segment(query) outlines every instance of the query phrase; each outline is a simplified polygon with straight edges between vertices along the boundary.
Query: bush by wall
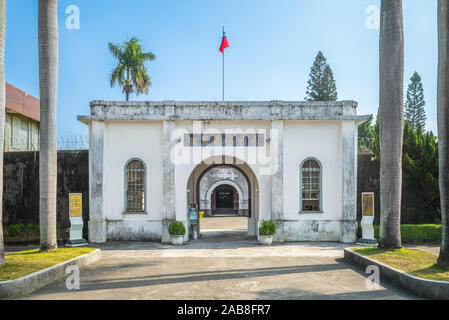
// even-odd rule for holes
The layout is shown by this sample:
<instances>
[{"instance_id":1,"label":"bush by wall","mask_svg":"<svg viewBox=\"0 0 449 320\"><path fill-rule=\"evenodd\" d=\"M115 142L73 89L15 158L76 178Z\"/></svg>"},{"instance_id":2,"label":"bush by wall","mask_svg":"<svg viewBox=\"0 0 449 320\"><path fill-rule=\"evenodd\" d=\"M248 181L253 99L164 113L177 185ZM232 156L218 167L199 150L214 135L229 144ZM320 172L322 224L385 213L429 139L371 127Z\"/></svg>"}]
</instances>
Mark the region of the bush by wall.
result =
<instances>
[{"instance_id":1,"label":"bush by wall","mask_svg":"<svg viewBox=\"0 0 449 320\"><path fill-rule=\"evenodd\" d=\"M276 228L275 223L271 221L267 221L263 220L260 227L259 228L259 235L274 235L276 230Z\"/></svg>"},{"instance_id":2,"label":"bush by wall","mask_svg":"<svg viewBox=\"0 0 449 320\"><path fill-rule=\"evenodd\" d=\"M40 242L40 226L36 224L16 224L14 225L9 225L4 227L4 240L6 244L16 244L34 242ZM57 237L58 241L63 241L67 240L69 235L68 232L69 232L68 228L60 225L57 225Z\"/></svg>"},{"instance_id":3,"label":"bush by wall","mask_svg":"<svg viewBox=\"0 0 449 320\"><path fill-rule=\"evenodd\" d=\"M401 237L403 243L414 244L424 243L433 244L441 244L441 225L433 224L419 225L415 225L405 224L401 226ZM379 234L380 228L378 225L374 225L375 238L379 240ZM363 236L362 235L362 229L359 223L359 237Z\"/></svg>"},{"instance_id":4,"label":"bush by wall","mask_svg":"<svg viewBox=\"0 0 449 320\"><path fill-rule=\"evenodd\" d=\"M186 231L185 227L184 226L181 222L177 221L173 222L169 225L169 234L174 236L185 235Z\"/></svg>"}]
</instances>

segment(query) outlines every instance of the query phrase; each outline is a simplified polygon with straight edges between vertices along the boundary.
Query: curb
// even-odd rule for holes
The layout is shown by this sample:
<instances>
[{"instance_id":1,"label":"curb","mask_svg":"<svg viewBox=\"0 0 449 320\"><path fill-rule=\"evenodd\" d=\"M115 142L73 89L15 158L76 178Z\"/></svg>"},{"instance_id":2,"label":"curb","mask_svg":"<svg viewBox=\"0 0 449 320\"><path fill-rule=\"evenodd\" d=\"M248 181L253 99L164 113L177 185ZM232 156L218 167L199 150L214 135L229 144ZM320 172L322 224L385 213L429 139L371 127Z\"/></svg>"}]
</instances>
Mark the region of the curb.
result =
<instances>
[{"instance_id":1,"label":"curb","mask_svg":"<svg viewBox=\"0 0 449 320\"><path fill-rule=\"evenodd\" d=\"M94 251L53 266L25 276L17 279L0 282L0 299L19 297L28 294L68 275L65 273L66 267L74 265L80 268L93 263L101 259L101 249L97 249Z\"/></svg>"},{"instance_id":2,"label":"curb","mask_svg":"<svg viewBox=\"0 0 449 320\"><path fill-rule=\"evenodd\" d=\"M392 284L419 296L432 299L449 300L449 282L443 281L429 280L416 277L405 272L394 268L380 262L374 260L350 250L356 248L346 248L344 251L344 260L348 263L365 271L368 266L373 265L378 266L381 278Z\"/></svg>"}]
</instances>

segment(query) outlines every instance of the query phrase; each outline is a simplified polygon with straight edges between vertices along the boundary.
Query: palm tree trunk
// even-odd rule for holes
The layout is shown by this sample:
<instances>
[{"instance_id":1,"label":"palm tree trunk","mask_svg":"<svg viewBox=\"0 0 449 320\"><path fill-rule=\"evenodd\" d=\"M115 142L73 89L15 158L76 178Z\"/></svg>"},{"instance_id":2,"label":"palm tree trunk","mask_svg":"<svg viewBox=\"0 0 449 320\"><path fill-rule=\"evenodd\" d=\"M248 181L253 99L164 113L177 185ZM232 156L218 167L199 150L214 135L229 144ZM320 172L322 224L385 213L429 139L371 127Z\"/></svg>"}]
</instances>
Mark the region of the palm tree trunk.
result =
<instances>
[{"instance_id":1,"label":"palm tree trunk","mask_svg":"<svg viewBox=\"0 0 449 320\"><path fill-rule=\"evenodd\" d=\"M5 112L5 84L4 61L5 39L5 31L6 27L5 18L5 0L0 0L0 266L5 263L4 254L4 247L3 226L2 222L3 210L2 211L3 205L3 165L4 143L4 134Z\"/></svg>"},{"instance_id":2,"label":"palm tree trunk","mask_svg":"<svg viewBox=\"0 0 449 320\"><path fill-rule=\"evenodd\" d=\"M39 173L40 185L40 241L41 251L49 251L57 249L56 220L57 171L56 127L57 86L58 82L58 31L57 8L57 0L39 0L38 26L39 66L40 100L40 114L41 118L40 129L41 138L40 143L40 169Z\"/></svg>"},{"instance_id":3,"label":"palm tree trunk","mask_svg":"<svg viewBox=\"0 0 449 320\"><path fill-rule=\"evenodd\" d=\"M402 0L381 0L381 9L380 49L380 89L379 112L381 161L380 166L380 216L380 233L379 246L385 248L401 248L401 243L400 221L401 205L402 169L402 146L404 121L403 116L403 84L404 62L404 40L403 33Z\"/></svg>"},{"instance_id":4,"label":"palm tree trunk","mask_svg":"<svg viewBox=\"0 0 449 320\"><path fill-rule=\"evenodd\" d=\"M449 186L449 128L448 124L449 118L449 30L449 0L438 0L438 83L437 106L438 128L439 164L439 183L441 204L442 226L442 237L441 246L438 264L449 266L449 194L448 190Z\"/></svg>"}]
</instances>

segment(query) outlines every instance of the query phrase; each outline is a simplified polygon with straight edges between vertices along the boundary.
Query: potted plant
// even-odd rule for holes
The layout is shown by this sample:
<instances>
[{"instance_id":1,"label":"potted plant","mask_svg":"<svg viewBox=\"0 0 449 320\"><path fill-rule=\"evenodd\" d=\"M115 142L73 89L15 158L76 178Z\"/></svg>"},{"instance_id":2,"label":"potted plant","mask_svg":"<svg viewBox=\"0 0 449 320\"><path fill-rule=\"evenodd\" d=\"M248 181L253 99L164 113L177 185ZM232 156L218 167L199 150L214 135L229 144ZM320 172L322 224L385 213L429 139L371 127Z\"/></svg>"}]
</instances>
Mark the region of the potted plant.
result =
<instances>
[{"instance_id":1,"label":"potted plant","mask_svg":"<svg viewBox=\"0 0 449 320\"><path fill-rule=\"evenodd\" d=\"M171 241L172 245L181 245L183 244L184 236L186 232L186 230L183 224L184 223L182 223L178 221L173 221L169 226L169 233L171 237Z\"/></svg>"},{"instance_id":2,"label":"potted plant","mask_svg":"<svg viewBox=\"0 0 449 320\"><path fill-rule=\"evenodd\" d=\"M259 228L259 238L260 242L264 245L271 245L273 240L273 235L275 234L276 228L275 223L271 221L267 221L263 220Z\"/></svg>"}]
</instances>

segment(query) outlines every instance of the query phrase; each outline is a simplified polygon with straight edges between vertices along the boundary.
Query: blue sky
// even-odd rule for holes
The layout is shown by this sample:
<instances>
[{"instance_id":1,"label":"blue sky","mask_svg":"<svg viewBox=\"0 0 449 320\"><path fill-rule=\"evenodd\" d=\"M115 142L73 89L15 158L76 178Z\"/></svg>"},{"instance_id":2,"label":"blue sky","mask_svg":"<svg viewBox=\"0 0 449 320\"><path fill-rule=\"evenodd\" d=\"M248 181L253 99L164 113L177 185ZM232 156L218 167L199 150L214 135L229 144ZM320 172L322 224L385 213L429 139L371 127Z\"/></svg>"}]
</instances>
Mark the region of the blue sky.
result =
<instances>
[{"instance_id":1,"label":"blue sky","mask_svg":"<svg viewBox=\"0 0 449 320\"><path fill-rule=\"evenodd\" d=\"M366 11L368 6L380 6L380 0L135 0L59 0L60 53L59 57L58 136L87 135L87 126L77 121L76 116L89 114L89 100L125 100L119 87L110 88L108 78L116 63L107 50L107 42L121 42L134 36L140 39L145 50L155 52L157 60L147 65L153 83L148 96L131 96L131 100L221 100L222 56L218 50L221 40L221 27L225 26L230 46L226 51L226 100L304 100L310 68L318 51L322 50L333 70L337 85L339 100L356 100L359 104L358 114L376 114L378 105L378 44L379 30L367 28L366 21L370 15ZM437 29L437 1L405 0L404 5L405 58L404 93L414 70L418 71L422 76L425 93L428 129L436 132ZM5 66L7 82L39 98L37 30L37 0L6 0L7 25ZM66 29L66 9L71 4L80 8L80 30Z\"/></svg>"}]
</instances>

